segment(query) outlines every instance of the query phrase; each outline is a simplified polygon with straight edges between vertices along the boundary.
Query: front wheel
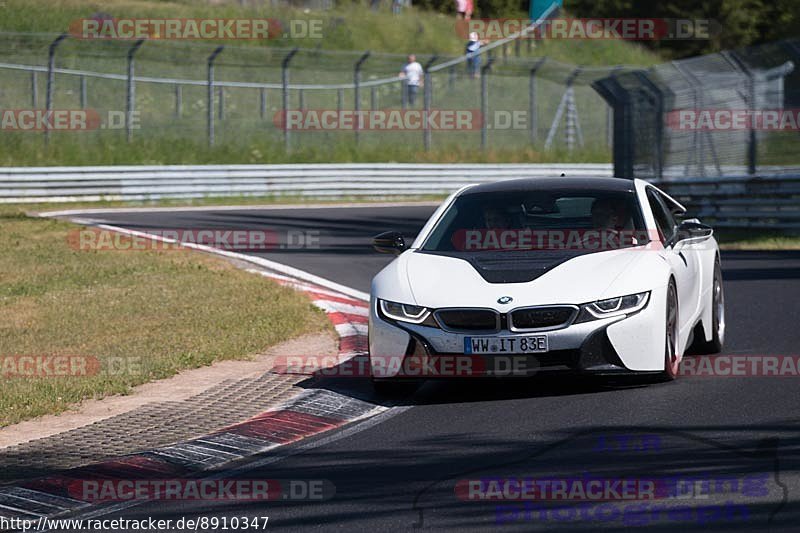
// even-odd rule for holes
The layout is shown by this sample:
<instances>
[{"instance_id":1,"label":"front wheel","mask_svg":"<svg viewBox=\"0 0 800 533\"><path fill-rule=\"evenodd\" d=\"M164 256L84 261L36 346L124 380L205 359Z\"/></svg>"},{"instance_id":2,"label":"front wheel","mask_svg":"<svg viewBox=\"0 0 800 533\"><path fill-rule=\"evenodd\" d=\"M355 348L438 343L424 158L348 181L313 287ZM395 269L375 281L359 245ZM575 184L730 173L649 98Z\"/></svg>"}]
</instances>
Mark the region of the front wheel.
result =
<instances>
[{"instance_id":1,"label":"front wheel","mask_svg":"<svg viewBox=\"0 0 800 533\"><path fill-rule=\"evenodd\" d=\"M670 280L667 291L666 315L665 328L665 367L662 375L665 380L674 380L678 374L678 329L679 325L678 316L678 304L677 291L674 280Z\"/></svg>"}]
</instances>

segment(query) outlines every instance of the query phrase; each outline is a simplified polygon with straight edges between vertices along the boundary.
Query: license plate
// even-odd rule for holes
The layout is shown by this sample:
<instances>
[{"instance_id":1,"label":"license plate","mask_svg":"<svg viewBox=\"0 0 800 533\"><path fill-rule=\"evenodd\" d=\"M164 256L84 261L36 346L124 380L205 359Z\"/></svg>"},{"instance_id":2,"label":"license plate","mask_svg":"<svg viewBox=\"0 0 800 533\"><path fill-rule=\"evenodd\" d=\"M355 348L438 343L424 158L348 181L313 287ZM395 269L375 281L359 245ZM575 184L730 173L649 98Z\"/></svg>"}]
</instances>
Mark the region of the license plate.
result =
<instances>
[{"instance_id":1,"label":"license plate","mask_svg":"<svg viewBox=\"0 0 800 533\"><path fill-rule=\"evenodd\" d=\"M464 337L464 350L465 354L510 354L540 353L548 351L548 337L545 335L533 335L529 336L505 337Z\"/></svg>"}]
</instances>

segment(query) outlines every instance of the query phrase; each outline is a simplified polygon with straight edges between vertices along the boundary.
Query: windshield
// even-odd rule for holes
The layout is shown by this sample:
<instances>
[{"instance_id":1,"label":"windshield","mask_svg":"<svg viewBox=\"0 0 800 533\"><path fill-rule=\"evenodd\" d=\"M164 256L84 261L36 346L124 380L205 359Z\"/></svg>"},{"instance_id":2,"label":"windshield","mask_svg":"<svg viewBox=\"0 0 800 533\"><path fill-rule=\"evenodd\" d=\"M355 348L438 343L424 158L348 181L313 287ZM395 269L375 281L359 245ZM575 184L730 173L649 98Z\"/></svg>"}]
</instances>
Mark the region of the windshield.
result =
<instances>
[{"instance_id":1,"label":"windshield","mask_svg":"<svg viewBox=\"0 0 800 533\"><path fill-rule=\"evenodd\" d=\"M465 252L509 250L562 250L566 249L596 251L644 244L649 240L634 192L571 190L563 190L498 192L462 195L448 208L422 246L422 251L439 252Z\"/></svg>"}]
</instances>

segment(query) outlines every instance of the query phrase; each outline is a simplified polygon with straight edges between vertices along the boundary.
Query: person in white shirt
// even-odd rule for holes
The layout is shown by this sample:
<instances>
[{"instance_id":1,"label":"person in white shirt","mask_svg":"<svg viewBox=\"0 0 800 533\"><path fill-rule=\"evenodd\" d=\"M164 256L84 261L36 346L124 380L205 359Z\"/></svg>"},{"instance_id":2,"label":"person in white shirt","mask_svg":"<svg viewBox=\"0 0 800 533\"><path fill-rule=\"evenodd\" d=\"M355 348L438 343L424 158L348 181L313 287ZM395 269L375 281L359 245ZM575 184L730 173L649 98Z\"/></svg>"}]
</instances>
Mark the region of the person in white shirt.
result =
<instances>
[{"instance_id":1,"label":"person in white shirt","mask_svg":"<svg viewBox=\"0 0 800 533\"><path fill-rule=\"evenodd\" d=\"M455 0L456 6L457 19L465 19L465 14L467 10L467 0Z\"/></svg>"},{"instance_id":2,"label":"person in white shirt","mask_svg":"<svg viewBox=\"0 0 800 533\"><path fill-rule=\"evenodd\" d=\"M410 106L414 106L416 101L416 97L420 86L424 85L424 70L420 63L416 62L416 56L412 54L408 56L407 63L400 72L399 76L406 79L406 82L408 94L408 103Z\"/></svg>"}]
</instances>

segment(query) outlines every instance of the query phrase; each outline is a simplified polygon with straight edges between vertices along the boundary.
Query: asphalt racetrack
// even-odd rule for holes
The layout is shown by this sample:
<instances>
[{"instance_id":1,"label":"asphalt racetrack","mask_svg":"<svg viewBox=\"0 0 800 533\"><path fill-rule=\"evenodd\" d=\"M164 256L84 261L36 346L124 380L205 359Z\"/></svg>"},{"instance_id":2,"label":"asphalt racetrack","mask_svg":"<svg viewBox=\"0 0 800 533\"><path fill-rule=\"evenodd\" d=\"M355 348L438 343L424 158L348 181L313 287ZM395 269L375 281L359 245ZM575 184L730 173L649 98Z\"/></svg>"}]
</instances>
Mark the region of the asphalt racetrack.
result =
<instances>
[{"instance_id":1,"label":"asphalt racetrack","mask_svg":"<svg viewBox=\"0 0 800 533\"><path fill-rule=\"evenodd\" d=\"M111 514L105 518L269 517L269 528L282 530L405 531L417 528L457 530L576 531L647 529L661 531L800 531L800 377L684 377L674 382L649 384L539 377L531 380L428 383L380 417L284 449L280 455L222 474L240 478L328 480L336 489L322 501L230 502L153 502ZM384 230L401 230L409 243L434 208L429 206L296 209L187 210L93 214L87 218L140 231L203 228L317 232L319 247L274 250L258 254L368 293L371 277L393 258L372 252L369 238ZM800 353L800 252L723 252L722 262L726 293L727 333L725 355L788 355ZM525 479L599 479L605 486L619 480L651 481L680 489L647 501L631 501L612 492L605 502L515 500L516 491ZM315 384L376 401L367 384L351 378ZM470 483L478 480L483 501L468 501ZM505 500L491 499L493 489L505 494Z\"/></svg>"}]
</instances>

